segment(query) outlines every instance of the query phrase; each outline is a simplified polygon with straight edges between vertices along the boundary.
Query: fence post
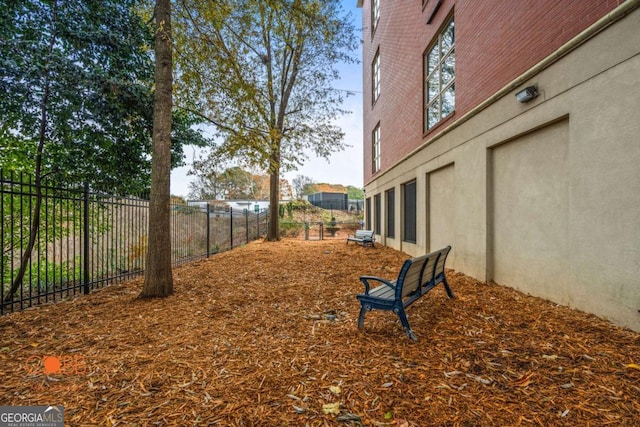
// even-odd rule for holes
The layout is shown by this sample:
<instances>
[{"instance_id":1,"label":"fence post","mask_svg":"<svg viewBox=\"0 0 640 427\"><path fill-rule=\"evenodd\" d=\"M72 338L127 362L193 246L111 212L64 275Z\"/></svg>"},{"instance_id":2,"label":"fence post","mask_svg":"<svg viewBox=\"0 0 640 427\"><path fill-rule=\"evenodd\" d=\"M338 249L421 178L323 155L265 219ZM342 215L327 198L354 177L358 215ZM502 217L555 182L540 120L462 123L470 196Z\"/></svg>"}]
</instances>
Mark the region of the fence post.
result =
<instances>
[{"instance_id":1,"label":"fence post","mask_svg":"<svg viewBox=\"0 0 640 427\"><path fill-rule=\"evenodd\" d=\"M89 216L89 186L88 182L84 182L84 210L83 214L84 218L84 222L83 226L84 230L83 243L84 247L83 248L83 271L84 269L83 275L84 295L89 294L89 282L90 278L89 271L89 255L90 251L89 249L90 241L89 234L90 230L89 221L90 220Z\"/></svg>"},{"instance_id":2,"label":"fence post","mask_svg":"<svg viewBox=\"0 0 640 427\"><path fill-rule=\"evenodd\" d=\"M245 209L245 217L246 235L246 244L250 243L249 242L249 216L248 209Z\"/></svg>"},{"instance_id":3,"label":"fence post","mask_svg":"<svg viewBox=\"0 0 640 427\"><path fill-rule=\"evenodd\" d=\"M207 201L206 215L207 219L206 220L206 257L208 258L210 255L210 216L211 218L210 211L210 205Z\"/></svg>"}]
</instances>

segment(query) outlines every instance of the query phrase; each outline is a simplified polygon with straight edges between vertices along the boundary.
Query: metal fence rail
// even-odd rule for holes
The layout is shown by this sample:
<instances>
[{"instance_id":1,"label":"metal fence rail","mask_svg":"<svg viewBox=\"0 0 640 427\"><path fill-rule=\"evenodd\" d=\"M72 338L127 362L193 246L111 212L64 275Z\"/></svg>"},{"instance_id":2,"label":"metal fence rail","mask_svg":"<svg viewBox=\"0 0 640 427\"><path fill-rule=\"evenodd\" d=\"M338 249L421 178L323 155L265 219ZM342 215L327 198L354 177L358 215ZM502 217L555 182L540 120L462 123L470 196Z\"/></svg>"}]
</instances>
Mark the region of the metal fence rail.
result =
<instances>
[{"instance_id":1,"label":"metal fence rail","mask_svg":"<svg viewBox=\"0 0 640 427\"><path fill-rule=\"evenodd\" d=\"M280 221L280 232L281 236L291 238L309 240L345 239L349 234L353 234L358 230L362 228L361 222L357 221L334 221L330 222L314 221L297 222L293 221Z\"/></svg>"},{"instance_id":2,"label":"metal fence rail","mask_svg":"<svg viewBox=\"0 0 640 427\"><path fill-rule=\"evenodd\" d=\"M85 186L58 187L43 185L39 190L28 176L0 171L0 242L2 249L0 268L2 283L0 290L0 314L72 296L140 275L144 272L147 248L149 202L145 199L134 197L119 197L92 192ZM172 204L170 225L172 260L173 266L239 246L266 234L268 214L266 210L256 212Z\"/></svg>"}]
</instances>

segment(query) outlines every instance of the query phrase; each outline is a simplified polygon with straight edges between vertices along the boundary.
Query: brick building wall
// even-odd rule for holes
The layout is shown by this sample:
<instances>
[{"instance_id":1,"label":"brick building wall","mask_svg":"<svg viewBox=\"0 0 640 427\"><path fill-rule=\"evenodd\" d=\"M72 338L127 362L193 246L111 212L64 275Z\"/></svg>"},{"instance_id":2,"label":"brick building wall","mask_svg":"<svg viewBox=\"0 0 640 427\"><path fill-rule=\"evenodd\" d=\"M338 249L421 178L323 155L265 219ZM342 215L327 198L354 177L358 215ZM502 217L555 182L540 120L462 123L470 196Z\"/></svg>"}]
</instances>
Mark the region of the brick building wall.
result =
<instances>
[{"instance_id":1,"label":"brick building wall","mask_svg":"<svg viewBox=\"0 0 640 427\"><path fill-rule=\"evenodd\" d=\"M429 140L446 126L469 111L620 4L620 0L527 0L523 1L501 0L430 0L423 6L421 1L396 1L380 0L380 19L374 32L371 27L371 0L362 0L363 31L364 151L364 180L366 184ZM456 82L456 99L455 112L423 135L423 53L431 44L445 22L452 14L455 20ZM380 78L381 94L376 102L372 103L372 62L376 51L380 52L381 65ZM381 133L381 155L380 170L374 174L372 167L372 131L379 122Z\"/></svg>"},{"instance_id":2,"label":"brick building wall","mask_svg":"<svg viewBox=\"0 0 640 427\"><path fill-rule=\"evenodd\" d=\"M362 0L363 30L365 200L367 225L379 224L376 241L416 257L451 244L448 267L483 281L491 281L610 319L640 332L640 206L640 122L637 115L640 110L640 0L499 0L380 0L380 19L375 33L371 34L370 0ZM452 15L455 21L455 110L423 134L423 56ZM378 48L381 60L379 100L372 104L371 63ZM380 169L372 173L372 130L380 123ZM539 96L521 103L515 96L523 88L535 84ZM451 67L442 67L448 79ZM441 58L451 57L449 48Z\"/></svg>"}]
</instances>

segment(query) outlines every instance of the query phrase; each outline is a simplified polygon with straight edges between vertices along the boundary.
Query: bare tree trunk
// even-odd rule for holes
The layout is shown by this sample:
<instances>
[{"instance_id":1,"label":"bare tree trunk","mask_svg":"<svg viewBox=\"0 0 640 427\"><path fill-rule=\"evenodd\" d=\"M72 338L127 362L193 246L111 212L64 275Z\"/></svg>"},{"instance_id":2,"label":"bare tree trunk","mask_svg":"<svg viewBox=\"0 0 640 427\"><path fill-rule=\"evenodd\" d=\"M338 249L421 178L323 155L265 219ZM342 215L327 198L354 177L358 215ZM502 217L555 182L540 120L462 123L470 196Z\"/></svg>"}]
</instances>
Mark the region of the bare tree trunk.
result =
<instances>
[{"instance_id":1,"label":"bare tree trunk","mask_svg":"<svg viewBox=\"0 0 640 427\"><path fill-rule=\"evenodd\" d=\"M279 241L279 235L279 170L270 173L270 189L269 204L270 208L269 213L269 220L266 241Z\"/></svg>"},{"instance_id":2,"label":"bare tree trunk","mask_svg":"<svg viewBox=\"0 0 640 427\"><path fill-rule=\"evenodd\" d=\"M280 180L279 176L280 170L280 140L274 143L274 151L271 156L270 173L269 219L266 241L276 241L280 240L279 229L279 218Z\"/></svg>"},{"instance_id":3,"label":"bare tree trunk","mask_svg":"<svg viewBox=\"0 0 640 427\"><path fill-rule=\"evenodd\" d=\"M149 214L148 247L144 285L140 297L164 297L173 293L173 284L171 260L170 203L171 120L172 102L172 54L170 0L156 0L156 25L155 46L156 60L153 134L151 188Z\"/></svg>"}]
</instances>

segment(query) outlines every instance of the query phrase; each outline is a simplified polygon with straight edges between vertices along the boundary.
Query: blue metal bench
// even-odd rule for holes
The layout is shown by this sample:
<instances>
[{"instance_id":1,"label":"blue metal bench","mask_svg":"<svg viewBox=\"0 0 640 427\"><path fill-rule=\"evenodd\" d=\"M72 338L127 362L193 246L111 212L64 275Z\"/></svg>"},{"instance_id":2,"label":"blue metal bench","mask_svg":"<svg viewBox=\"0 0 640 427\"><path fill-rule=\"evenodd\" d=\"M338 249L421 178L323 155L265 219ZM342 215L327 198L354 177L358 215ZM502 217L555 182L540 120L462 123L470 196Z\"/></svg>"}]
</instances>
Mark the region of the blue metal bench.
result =
<instances>
[{"instance_id":1,"label":"blue metal bench","mask_svg":"<svg viewBox=\"0 0 640 427\"><path fill-rule=\"evenodd\" d=\"M416 342L417 338L411 329L405 312L406 308L440 283L444 286L449 298L455 298L445 276L445 265L446 259L451 249L451 245L437 251L416 258L405 260L396 280L390 281L375 276L361 276L360 279L365 287L365 293L356 295L361 304L357 327L362 330L364 326L365 312L375 309L392 311L398 315L408 337ZM381 282L381 286L371 289L370 282Z\"/></svg>"},{"instance_id":2,"label":"blue metal bench","mask_svg":"<svg viewBox=\"0 0 640 427\"><path fill-rule=\"evenodd\" d=\"M375 239L373 230L356 230L354 235L348 235L347 240L347 245L351 241L362 244L364 246L369 245L373 247Z\"/></svg>"}]
</instances>

